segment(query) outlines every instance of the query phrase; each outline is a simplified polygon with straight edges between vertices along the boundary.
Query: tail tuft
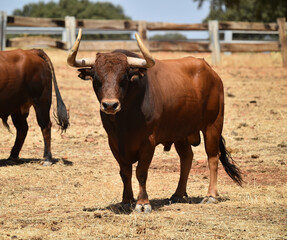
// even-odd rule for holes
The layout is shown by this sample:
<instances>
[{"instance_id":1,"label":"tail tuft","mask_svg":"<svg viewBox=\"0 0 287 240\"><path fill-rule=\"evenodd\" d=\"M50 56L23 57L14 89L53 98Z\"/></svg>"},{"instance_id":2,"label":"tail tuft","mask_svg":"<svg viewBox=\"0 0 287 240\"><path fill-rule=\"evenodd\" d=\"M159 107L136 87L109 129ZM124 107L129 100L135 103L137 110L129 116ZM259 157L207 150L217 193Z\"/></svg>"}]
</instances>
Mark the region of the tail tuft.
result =
<instances>
[{"instance_id":1,"label":"tail tuft","mask_svg":"<svg viewBox=\"0 0 287 240\"><path fill-rule=\"evenodd\" d=\"M65 105L62 103L57 103L57 113L53 112L54 118L57 124L60 128L63 134L66 130L69 126L70 125L69 120L69 114L67 110L66 109Z\"/></svg>"},{"instance_id":2,"label":"tail tuft","mask_svg":"<svg viewBox=\"0 0 287 240\"><path fill-rule=\"evenodd\" d=\"M219 147L221 152L220 159L220 160L226 172L231 178L234 182L235 182L240 186L242 186L243 180L241 175L242 175L240 170L233 159L232 159L231 155L226 149L225 145L225 141L223 137L221 135Z\"/></svg>"}]
</instances>

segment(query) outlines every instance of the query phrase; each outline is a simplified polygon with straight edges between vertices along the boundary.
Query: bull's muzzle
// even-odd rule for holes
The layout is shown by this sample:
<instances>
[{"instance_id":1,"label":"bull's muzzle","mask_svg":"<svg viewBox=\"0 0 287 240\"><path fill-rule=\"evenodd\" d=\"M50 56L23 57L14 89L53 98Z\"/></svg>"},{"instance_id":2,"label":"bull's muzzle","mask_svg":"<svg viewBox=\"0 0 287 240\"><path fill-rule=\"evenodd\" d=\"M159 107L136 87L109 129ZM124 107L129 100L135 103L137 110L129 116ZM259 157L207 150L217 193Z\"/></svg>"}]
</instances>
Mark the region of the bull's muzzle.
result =
<instances>
[{"instance_id":1,"label":"bull's muzzle","mask_svg":"<svg viewBox=\"0 0 287 240\"><path fill-rule=\"evenodd\" d=\"M106 114L110 114L114 115L121 110L121 105L118 99L103 99L101 102L101 107L100 105L101 111L102 111L106 113Z\"/></svg>"}]
</instances>

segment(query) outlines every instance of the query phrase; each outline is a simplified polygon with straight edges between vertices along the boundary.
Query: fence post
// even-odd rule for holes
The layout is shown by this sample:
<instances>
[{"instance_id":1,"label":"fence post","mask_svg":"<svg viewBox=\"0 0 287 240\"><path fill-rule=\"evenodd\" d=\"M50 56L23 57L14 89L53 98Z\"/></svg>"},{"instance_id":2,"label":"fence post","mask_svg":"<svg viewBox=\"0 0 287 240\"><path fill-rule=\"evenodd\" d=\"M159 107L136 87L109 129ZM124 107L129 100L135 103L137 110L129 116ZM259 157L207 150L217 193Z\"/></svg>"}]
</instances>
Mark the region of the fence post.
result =
<instances>
[{"instance_id":1,"label":"fence post","mask_svg":"<svg viewBox=\"0 0 287 240\"><path fill-rule=\"evenodd\" d=\"M72 47L76 39L76 18L73 16L65 16L65 31L66 37L63 39L65 39L67 44L66 43L66 48L69 49Z\"/></svg>"},{"instance_id":2,"label":"fence post","mask_svg":"<svg viewBox=\"0 0 287 240\"><path fill-rule=\"evenodd\" d=\"M7 20L7 16L6 12L2 11L0 11L0 50L3 51L5 50L6 44L6 32Z\"/></svg>"},{"instance_id":3,"label":"fence post","mask_svg":"<svg viewBox=\"0 0 287 240\"><path fill-rule=\"evenodd\" d=\"M231 43L233 38L233 31L231 30L227 30L225 31L224 32L224 43ZM231 55L231 52L224 52L225 55Z\"/></svg>"},{"instance_id":4,"label":"fence post","mask_svg":"<svg viewBox=\"0 0 287 240\"><path fill-rule=\"evenodd\" d=\"M277 18L278 29L279 35L280 46L282 57L283 63L283 67L287 68L287 39L286 22L286 18Z\"/></svg>"},{"instance_id":5,"label":"fence post","mask_svg":"<svg viewBox=\"0 0 287 240\"><path fill-rule=\"evenodd\" d=\"M143 42L145 46L149 49L149 45L147 37L147 31L146 22L144 21L139 21L138 24L138 31L139 35Z\"/></svg>"},{"instance_id":6,"label":"fence post","mask_svg":"<svg viewBox=\"0 0 287 240\"><path fill-rule=\"evenodd\" d=\"M211 20L213 21L208 21L209 37L209 42L210 40L209 47L212 52L212 64L216 65L220 64L221 59L220 56L220 49L219 36L218 21L216 20Z\"/></svg>"}]
</instances>

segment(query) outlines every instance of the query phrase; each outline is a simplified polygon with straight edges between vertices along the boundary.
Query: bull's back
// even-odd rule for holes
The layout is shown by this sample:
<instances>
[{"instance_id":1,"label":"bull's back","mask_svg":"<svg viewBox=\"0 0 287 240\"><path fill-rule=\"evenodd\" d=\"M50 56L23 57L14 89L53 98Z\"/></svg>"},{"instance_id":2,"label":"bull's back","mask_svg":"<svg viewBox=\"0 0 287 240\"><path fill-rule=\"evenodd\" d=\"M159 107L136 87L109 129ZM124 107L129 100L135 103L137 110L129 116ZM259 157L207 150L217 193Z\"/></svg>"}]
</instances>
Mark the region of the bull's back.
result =
<instances>
[{"instance_id":1,"label":"bull's back","mask_svg":"<svg viewBox=\"0 0 287 240\"><path fill-rule=\"evenodd\" d=\"M176 60L169 60L157 61L155 67L149 71L150 90L154 103L154 116L159 116L155 121L156 126L154 135L158 142L174 141L190 135L197 134L202 128L203 120L208 112L211 121L218 115L219 109L222 81L204 60L189 57Z\"/></svg>"},{"instance_id":2,"label":"bull's back","mask_svg":"<svg viewBox=\"0 0 287 240\"><path fill-rule=\"evenodd\" d=\"M8 115L15 111L24 104L26 104L34 98L38 97L41 93L45 85L49 84L44 76L50 73L46 69L46 65L45 61L35 54L35 50L13 50L9 51L0 52L0 70L1 74L0 79L0 115Z\"/></svg>"}]
</instances>

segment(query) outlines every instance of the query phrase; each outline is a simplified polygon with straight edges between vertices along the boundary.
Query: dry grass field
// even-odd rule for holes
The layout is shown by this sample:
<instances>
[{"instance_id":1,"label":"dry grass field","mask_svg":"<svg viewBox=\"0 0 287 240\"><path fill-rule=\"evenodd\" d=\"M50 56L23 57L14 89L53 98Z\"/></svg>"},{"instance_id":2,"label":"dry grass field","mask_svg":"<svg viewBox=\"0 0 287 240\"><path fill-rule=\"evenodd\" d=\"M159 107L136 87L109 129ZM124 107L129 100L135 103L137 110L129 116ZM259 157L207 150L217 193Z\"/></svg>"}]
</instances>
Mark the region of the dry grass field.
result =
<instances>
[{"instance_id":1,"label":"dry grass field","mask_svg":"<svg viewBox=\"0 0 287 240\"><path fill-rule=\"evenodd\" d=\"M11 134L0 124L0 239L44 240L49 239L172 239L287 239L287 70L282 68L281 55L276 53L222 55L222 66L213 68L223 79L225 90L225 122L223 134L226 140L228 148L242 170L245 182L242 188L234 184L220 165L219 176L219 189L222 201L218 204L208 205L198 204L207 192L209 174L203 144L194 149L195 156L188 184L189 203L168 204L168 199L175 191L179 175L179 159L173 148L170 152L163 152L163 146L158 146L149 172L148 191L153 209L152 214L141 214L123 211L120 207L122 185L119 173L119 168L108 147L106 134L102 127L99 115L99 104L92 89L91 82L79 80L75 69L68 67L66 63L66 51L48 49L45 50L53 61L61 93L70 114L71 126L64 135L57 128L53 118L52 143L52 154L57 163L48 168L39 164L43 151L43 140L32 108L29 117L29 132L20 155L23 163L18 165L7 166L5 162L15 139L15 130L10 120ZM188 55L185 53L154 53L156 58L176 58ZM191 54L197 57L203 57L210 63L210 54ZM134 176L133 180L134 192L137 196L138 186ZM80 56L93 56L95 52L80 52ZM54 104L50 115L53 116Z\"/></svg>"}]
</instances>

